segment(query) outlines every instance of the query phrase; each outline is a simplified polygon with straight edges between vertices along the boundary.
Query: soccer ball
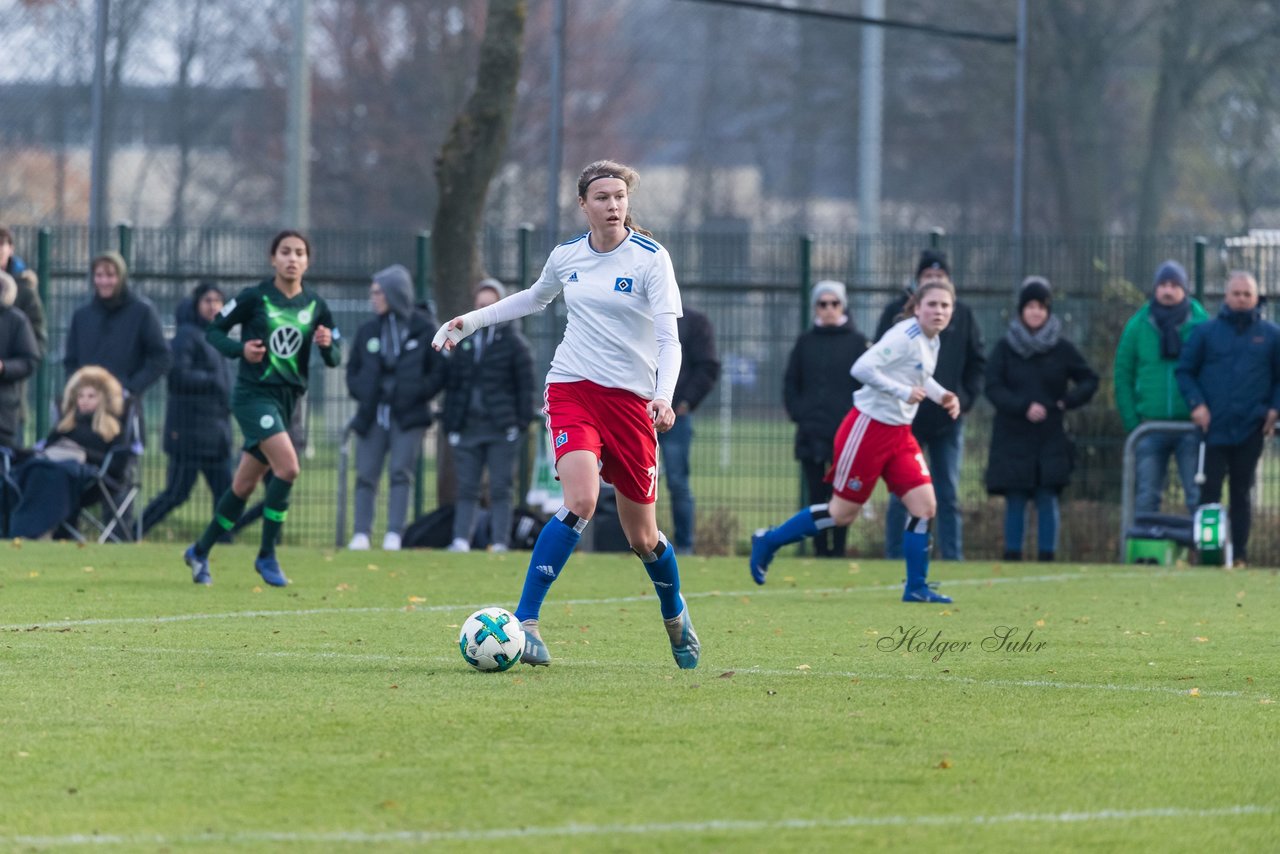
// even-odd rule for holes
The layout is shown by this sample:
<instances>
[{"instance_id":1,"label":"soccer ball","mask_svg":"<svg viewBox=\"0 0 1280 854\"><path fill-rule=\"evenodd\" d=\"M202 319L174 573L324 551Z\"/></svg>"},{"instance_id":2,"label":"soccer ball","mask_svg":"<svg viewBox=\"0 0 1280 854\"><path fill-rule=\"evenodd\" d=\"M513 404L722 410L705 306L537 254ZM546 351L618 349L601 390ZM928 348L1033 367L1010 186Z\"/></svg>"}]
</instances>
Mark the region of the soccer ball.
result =
<instances>
[{"instance_id":1,"label":"soccer ball","mask_svg":"<svg viewBox=\"0 0 1280 854\"><path fill-rule=\"evenodd\" d=\"M469 616L463 624L459 639L459 647L463 658L471 667L483 672L505 671L519 662L525 643L525 633L520 623L513 614L500 607L488 607L479 610Z\"/></svg>"}]
</instances>

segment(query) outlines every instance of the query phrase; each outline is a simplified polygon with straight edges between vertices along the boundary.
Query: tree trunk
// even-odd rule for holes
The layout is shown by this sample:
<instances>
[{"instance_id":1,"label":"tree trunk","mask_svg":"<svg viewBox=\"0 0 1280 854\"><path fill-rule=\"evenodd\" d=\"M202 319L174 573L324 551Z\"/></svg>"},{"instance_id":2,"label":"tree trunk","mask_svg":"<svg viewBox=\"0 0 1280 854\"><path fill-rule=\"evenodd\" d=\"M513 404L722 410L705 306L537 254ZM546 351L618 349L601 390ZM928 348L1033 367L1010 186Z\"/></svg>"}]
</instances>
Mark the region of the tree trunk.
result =
<instances>
[{"instance_id":1,"label":"tree trunk","mask_svg":"<svg viewBox=\"0 0 1280 854\"><path fill-rule=\"evenodd\" d=\"M516 89L521 66L525 0L490 0L485 33L480 49L479 68L475 89L453 124L435 165L439 196L432 234L434 294L442 321L470 308L469 289L483 276L484 268L479 252L478 239L488 187L505 149L514 108Z\"/></svg>"},{"instance_id":2,"label":"tree trunk","mask_svg":"<svg viewBox=\"0 0 1280 854\"><path fill-rule=\"evenodd\" d=\"M515 104L516 88L521 68L525 7L525 0L490 0L475 89L453 124L435 165L439 196L432 233L433 287L439 318L443 322L471 308L470 289L485 274L478 241L488 187L504 153ZM456 481L449 447L442 433L438 444L437 499L439 506L455 501Z\"/></svg>"}]
</instances>

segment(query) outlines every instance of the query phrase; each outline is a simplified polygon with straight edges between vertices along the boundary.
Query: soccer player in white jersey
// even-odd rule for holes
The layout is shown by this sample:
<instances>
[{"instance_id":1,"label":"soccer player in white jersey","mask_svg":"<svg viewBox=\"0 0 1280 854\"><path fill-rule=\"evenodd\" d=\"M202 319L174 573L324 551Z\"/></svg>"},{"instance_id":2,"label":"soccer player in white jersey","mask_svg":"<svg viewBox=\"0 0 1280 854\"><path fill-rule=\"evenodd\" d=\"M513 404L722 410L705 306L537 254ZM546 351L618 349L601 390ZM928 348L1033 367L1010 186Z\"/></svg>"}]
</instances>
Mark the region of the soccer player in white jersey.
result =
<instances>
[{"instance_id":1,"label":"soccer player in white jersey","mask_svg":"<svg viewBox=\"0 0 1280 854\"><path fill-rule=\"evenodd\" d=\"M571 554L596 507L601 477L616 488L619 520L633 550L640 557L654 585L675 661L682 670L696 668L701 648L682 595L674 549L657 526L655 507L658 474L657 433L668 431L676 420L671 403L682 360L676 321L683 309L669 253L630 220L629 199L639 177L633 169L613 161L598 161L585 167L577 182L578 199L590 231L553 249L539 279L530 288L449 321L438 331L433 346L449 349L477 329L541 311L562 291L567 305L567 326L547 374L545 414L566 502L542 531L534 547L516 614L527 632L522 661L536 666L551 663L537 623L543 600Z\"/></svg>"},{"instance_id":2,"label":"soccer player in white jersey","mask_svg":"<svg viewBox=\"0 0 1280 854\"><path fill-rule=\"evenodd\" d=\"M904 308L903 318L853 363L851 374L863 384L834 439L833 464L825 479L833 485L833 496L828 503L809 506L775 528L758 531L753 535L750 570L756 584L764 584L770 563L779 548L833 526L853 523L881 477L892 493L900 497L909 515L903 536L906 577L903 602L952 602L927 584L929 529L938 506L927 465L910 428L920 402L927 397L942 406L954 420L960 415L959 397L933 380L939 346L938 334L950 324L956 293L948 280L922 283Z\"/></svg>"}]
</instances>

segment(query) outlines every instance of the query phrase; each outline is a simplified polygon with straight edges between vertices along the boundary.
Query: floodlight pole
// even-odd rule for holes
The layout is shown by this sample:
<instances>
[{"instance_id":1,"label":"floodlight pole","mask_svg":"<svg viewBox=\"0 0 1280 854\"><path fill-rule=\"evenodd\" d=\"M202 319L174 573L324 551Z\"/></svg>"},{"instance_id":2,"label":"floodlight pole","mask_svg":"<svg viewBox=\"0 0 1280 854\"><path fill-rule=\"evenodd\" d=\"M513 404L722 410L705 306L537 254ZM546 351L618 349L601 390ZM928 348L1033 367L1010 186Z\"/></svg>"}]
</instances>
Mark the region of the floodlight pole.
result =
<instances>
[{"instance_id":1,"label":"floodlight pole","mask_svg":"<svg viewBox=\"0 0 1280 854\"><path fill-rule=\"evenodd\" d=\"M1014 241L1015 265L1015 283L1020 281L1025 274L1023 246L1024 225L1026 92L1027 52L1027 0L1019 0L1017 10L1015 100L1015 145L1014 160L1012 233Z\"/></svg>"},{"instance_id":2,"label":"floodlight pole","mask_svg":"<svg viewBox=\"0 0 1280 854\"><path fill-rule=\"evenodd\" d=\"M290 56L286 126L286 156L284 206L282 212L282 225L287 228L307 230L309 217L309 168L311 141L311 85L308 52L310 9L310 0L292 0L291 26L293 39Z\"/></svg>"},{"instance_id":3,"label":"floodlight pole","mask_svg":"<svg viewBox=\"0 0 1280 854\"><path fill-rule=\"evenodd\" d=\"M110 5L109 0L96 0L97 16L94 49L94 71L91 100L92 145L89 220L89 232L92 252L96 253L103 247L99 243L99 232L104 232L108 214L107 205L107 191L109 162L105 115L106 105L106 43L108 36Z\"/></svg>"}]
</instances>

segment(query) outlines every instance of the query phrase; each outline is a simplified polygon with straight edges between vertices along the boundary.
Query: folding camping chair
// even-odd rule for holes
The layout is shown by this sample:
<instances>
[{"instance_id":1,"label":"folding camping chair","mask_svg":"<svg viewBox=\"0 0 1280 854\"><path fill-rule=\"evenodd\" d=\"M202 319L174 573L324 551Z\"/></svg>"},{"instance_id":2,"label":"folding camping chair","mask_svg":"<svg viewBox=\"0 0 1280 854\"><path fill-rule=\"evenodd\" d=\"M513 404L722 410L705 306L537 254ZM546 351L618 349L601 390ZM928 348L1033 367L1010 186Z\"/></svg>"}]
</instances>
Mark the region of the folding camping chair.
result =
<instances>
[{"instance_id":1,"label":"folding camping chair","mask_svg":"<svg viewBox=\"0 0 1280 854\"><path fill-rule=\"evenodd\" d=\"M126 400L123 422L125 433L124 441L109 450L102 463L94 472L93 480L81 494L78 519L63 522L63 531L74 539L82 542L86 539L81 529L90 531L99 543L114 542L137 542L141 540L141 514L133 512L140 490L140 470L143 447L137 400Z\"/></svg>"}]
</instances>

